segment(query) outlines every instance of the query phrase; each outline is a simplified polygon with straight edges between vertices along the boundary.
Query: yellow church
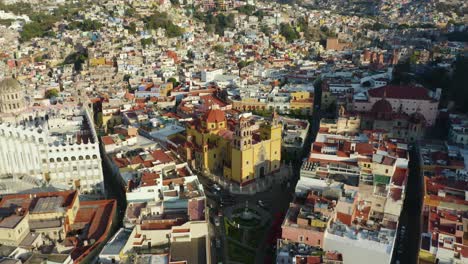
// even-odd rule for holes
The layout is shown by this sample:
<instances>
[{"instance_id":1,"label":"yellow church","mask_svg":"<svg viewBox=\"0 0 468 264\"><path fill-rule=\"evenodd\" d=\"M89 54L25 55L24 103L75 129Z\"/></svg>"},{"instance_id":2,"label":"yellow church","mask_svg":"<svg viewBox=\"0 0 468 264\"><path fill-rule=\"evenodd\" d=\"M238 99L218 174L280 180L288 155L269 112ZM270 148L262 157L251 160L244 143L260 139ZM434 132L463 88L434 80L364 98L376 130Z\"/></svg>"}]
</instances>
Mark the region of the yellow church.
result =
<instances>
[{"instance_id":1,"label":"yellow church","mask_svg":"<svg viewBox=\"0 0 468 264\"><path fill-rule=\"evenodd\" d=\"M227 119L224 111L217 109L210 109L206 114L188 125L187 130L187 140L186 149L188 162L200 171L217 175L238 183L242 186L254 181L255 179L265 177L280 169L282 126L278 123L278 119L275 112L270 120L259 119L253 116L249 113L240 114L237 118Z\"/></svg>"}]
</instances>

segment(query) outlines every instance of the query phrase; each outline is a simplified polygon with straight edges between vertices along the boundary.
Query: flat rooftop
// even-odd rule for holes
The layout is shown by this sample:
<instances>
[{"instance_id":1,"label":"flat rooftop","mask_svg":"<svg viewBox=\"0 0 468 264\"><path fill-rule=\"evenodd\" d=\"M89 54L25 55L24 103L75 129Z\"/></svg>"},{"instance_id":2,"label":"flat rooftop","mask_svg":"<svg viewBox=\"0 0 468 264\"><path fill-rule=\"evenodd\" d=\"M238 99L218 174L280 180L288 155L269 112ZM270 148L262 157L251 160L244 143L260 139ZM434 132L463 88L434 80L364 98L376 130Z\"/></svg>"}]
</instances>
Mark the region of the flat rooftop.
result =
<instances>
[{"instance_id":1,"label":"flat rooftop","mask_svg":"<svg viewBox=\"0 0 468 264\"><path fill-rule=\"evenodd\" d=\"M170 250L170 257L171 257L170 261L176 262L177 261L187 261L187 263L207 263L206 248L206 240L205 236L200 238L194 238L189 242L172 242Z\"/></svg>"},{"instance_id":2,"label":"flat rooftop","mask_svg":"<svg viewBox=\"0 0 468 264\"><path fill-rule=\"evenodd\" d=\"M104 247L101 253L101 255L119 255L123 247L124 247L128 240L132 231L133 230L129 229L121 228L114 236Z\"/></svg>"},{"instance_id":3,"label":"flat rooftop","mask_svg":"<svg viewBox=\"0 0 468 264\"><path fill-rule=\"evenodd\" d=\"M63 212L64 210L62 206L64 202L64 200L63 196L56 196L52 197L49 197L39 198L35 206L30 212L32 214L48 213L57 212Z\"/></svg>"}]
</instances>

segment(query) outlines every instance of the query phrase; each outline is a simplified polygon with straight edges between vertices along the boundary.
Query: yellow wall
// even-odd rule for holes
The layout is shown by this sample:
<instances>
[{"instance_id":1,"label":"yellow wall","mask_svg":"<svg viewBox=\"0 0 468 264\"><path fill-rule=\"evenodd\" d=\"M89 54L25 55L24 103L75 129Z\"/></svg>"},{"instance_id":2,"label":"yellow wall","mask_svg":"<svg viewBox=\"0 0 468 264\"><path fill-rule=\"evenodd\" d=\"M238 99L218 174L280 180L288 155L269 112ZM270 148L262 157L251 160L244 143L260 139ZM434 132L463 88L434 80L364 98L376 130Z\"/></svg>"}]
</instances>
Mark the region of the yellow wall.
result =
<instances>
[{"instance_id":1,"label":"yellow wall","mask_svg":"<svg viewBox=\"0 0 468 264\"><path fill-rule=\"evenodd\" d=\"M248 98L241 101L233 101L233 108L240 111L249 110L263 110L267 108L267 104L263 102L257 102L259 101L255 98Z\"/></svg>"},{"instance_id":2,"label":"yellow wall","mask_svg":"<svg viewBox=\"0 0 468 264\"><path fill-rule=\"evenodd\" d=\"M34 213L30 214L30 220L42 220L53 219L57 219L65 217L65 212L52 212L50 213Z\"/></svg>"},{"instance_id":3,"label":"yellow wall","mask_svg":"<svg viewBox=\"0 0 468 264\"><path fill-rule=\"evenodd\" d=\"M77 213L80 206L79 196L77 195L74 202L71 207L67 212L67 215L71 225L72 224L73 224L75 220L76 216Z\"/></svg>"},{"instance_id":4,"label":"yellow wall","mask_svg":"<svg viewBox=\"0 0 468 264\"><path fill-rule=\"evenodd\" d=\"M168 93L173 90L173 83L171 82L169 82L163 85L161 85L160 91L160 95L164 97L168 96Z\"/></svg>"},{"instance_id":5,"label":"yellow wall","mask_svg":"<svg viewBox=\"0 0 468 264\"><path fill-rule=\"evenodd\" d=\"M26 236L29 232L28 217L27 213L14 228L0 228L0 244L3 244L13 246L17 246Z\"/></svg>"},{"instance_id":6,"label":"yellow wall","mask_svg":"<svg viewBox=\"0 0 468 264\"><path fill-rule=\"evenodd\" d=\"M106 59L103 57L99 58L94 58L90 59L90 66L106 65L104 64L106 64Z\"/></svg>"},{"instance_id":7,"label":"yellow wall","mask_svg":"<svg viewBox=\"0 0 468 264\"><path fill-rule=\"evenodd\" d=\"M226 126L226 121L219 124L211 123L206 124L210 130L204 131L191 128L187 128L187 135L192 136L192 141L201 148L197 155L199 164L203 167L202 169L211 172L223 173L224 177L240 183L254 179L259 172L259 163L260 153L264 151L264 163L265 175L275 170L279 169L281 157L281 125L262 125L260 129L262 141L250 146L244 147L240 150L232 146L230 140L221 137L217 134L221 126ZM213 142L208 146L206 143ZM214 128L210 127L214 124Z\"/></svg>"},{"instance_id":8,"label":"yellow wall","mask_svg":"<svg viewBox=\"0 0 468 264\"><path fill-rule=\"evenodd\" d=\"M302 91L297 91L299 92L294 92L290 93L290 95L293 99L298 100L303 99L307 99L311 98L310 92Z\"/></svg>"}]
</instances>

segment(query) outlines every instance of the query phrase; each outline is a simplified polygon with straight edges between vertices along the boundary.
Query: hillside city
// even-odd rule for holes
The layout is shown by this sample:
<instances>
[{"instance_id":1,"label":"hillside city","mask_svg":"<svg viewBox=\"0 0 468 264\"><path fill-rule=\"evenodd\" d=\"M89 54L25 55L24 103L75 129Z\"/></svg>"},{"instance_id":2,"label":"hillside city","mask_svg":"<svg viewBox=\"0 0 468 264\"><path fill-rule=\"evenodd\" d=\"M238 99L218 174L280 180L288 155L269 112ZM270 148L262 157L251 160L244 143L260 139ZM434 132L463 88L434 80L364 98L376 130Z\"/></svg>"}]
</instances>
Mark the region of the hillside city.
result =
<instances>
[{"instance_id":1,"label":"hillside city","mask_svg":"<svg viewBox=\"0 0 468 264\"><path fill-rule=\"evenodd\" d=\"M0 0L0 264L84 263L225 264L275 263L280 264L468 264L468 3L460 0L393 0L387 1L323 0Z\"/></svg>"}]
</instances>

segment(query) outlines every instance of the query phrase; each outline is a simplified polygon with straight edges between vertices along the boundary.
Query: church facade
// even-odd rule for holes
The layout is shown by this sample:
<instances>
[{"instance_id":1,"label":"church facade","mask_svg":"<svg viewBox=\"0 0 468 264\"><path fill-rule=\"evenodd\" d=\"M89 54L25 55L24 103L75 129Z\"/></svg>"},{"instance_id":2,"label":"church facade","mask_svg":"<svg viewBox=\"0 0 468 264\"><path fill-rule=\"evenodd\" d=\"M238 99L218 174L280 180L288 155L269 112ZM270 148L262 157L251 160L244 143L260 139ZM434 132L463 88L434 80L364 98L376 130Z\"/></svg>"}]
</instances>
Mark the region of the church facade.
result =
<instances>
[{"instance_id":1,"label":"church facade","mask_svg":"<svg viewBox=\"0 0 468 264\"><path fill-rule=\"evenodd\" d=\"M281 144L282 126L278 123L278 119L276 115L272 116L271 120L258 119L248 113L240 114L237 118L227 119L225 114L222 110L216 109L211 109L203 116L199 118L194 122L188 125L187 132L187 143L186 148L188 161L196 168L201 171L223 177L227 180L243 185L249 184L259 178L263 178L280 169L281 153Z\"/></svg>"}]
</instances>

